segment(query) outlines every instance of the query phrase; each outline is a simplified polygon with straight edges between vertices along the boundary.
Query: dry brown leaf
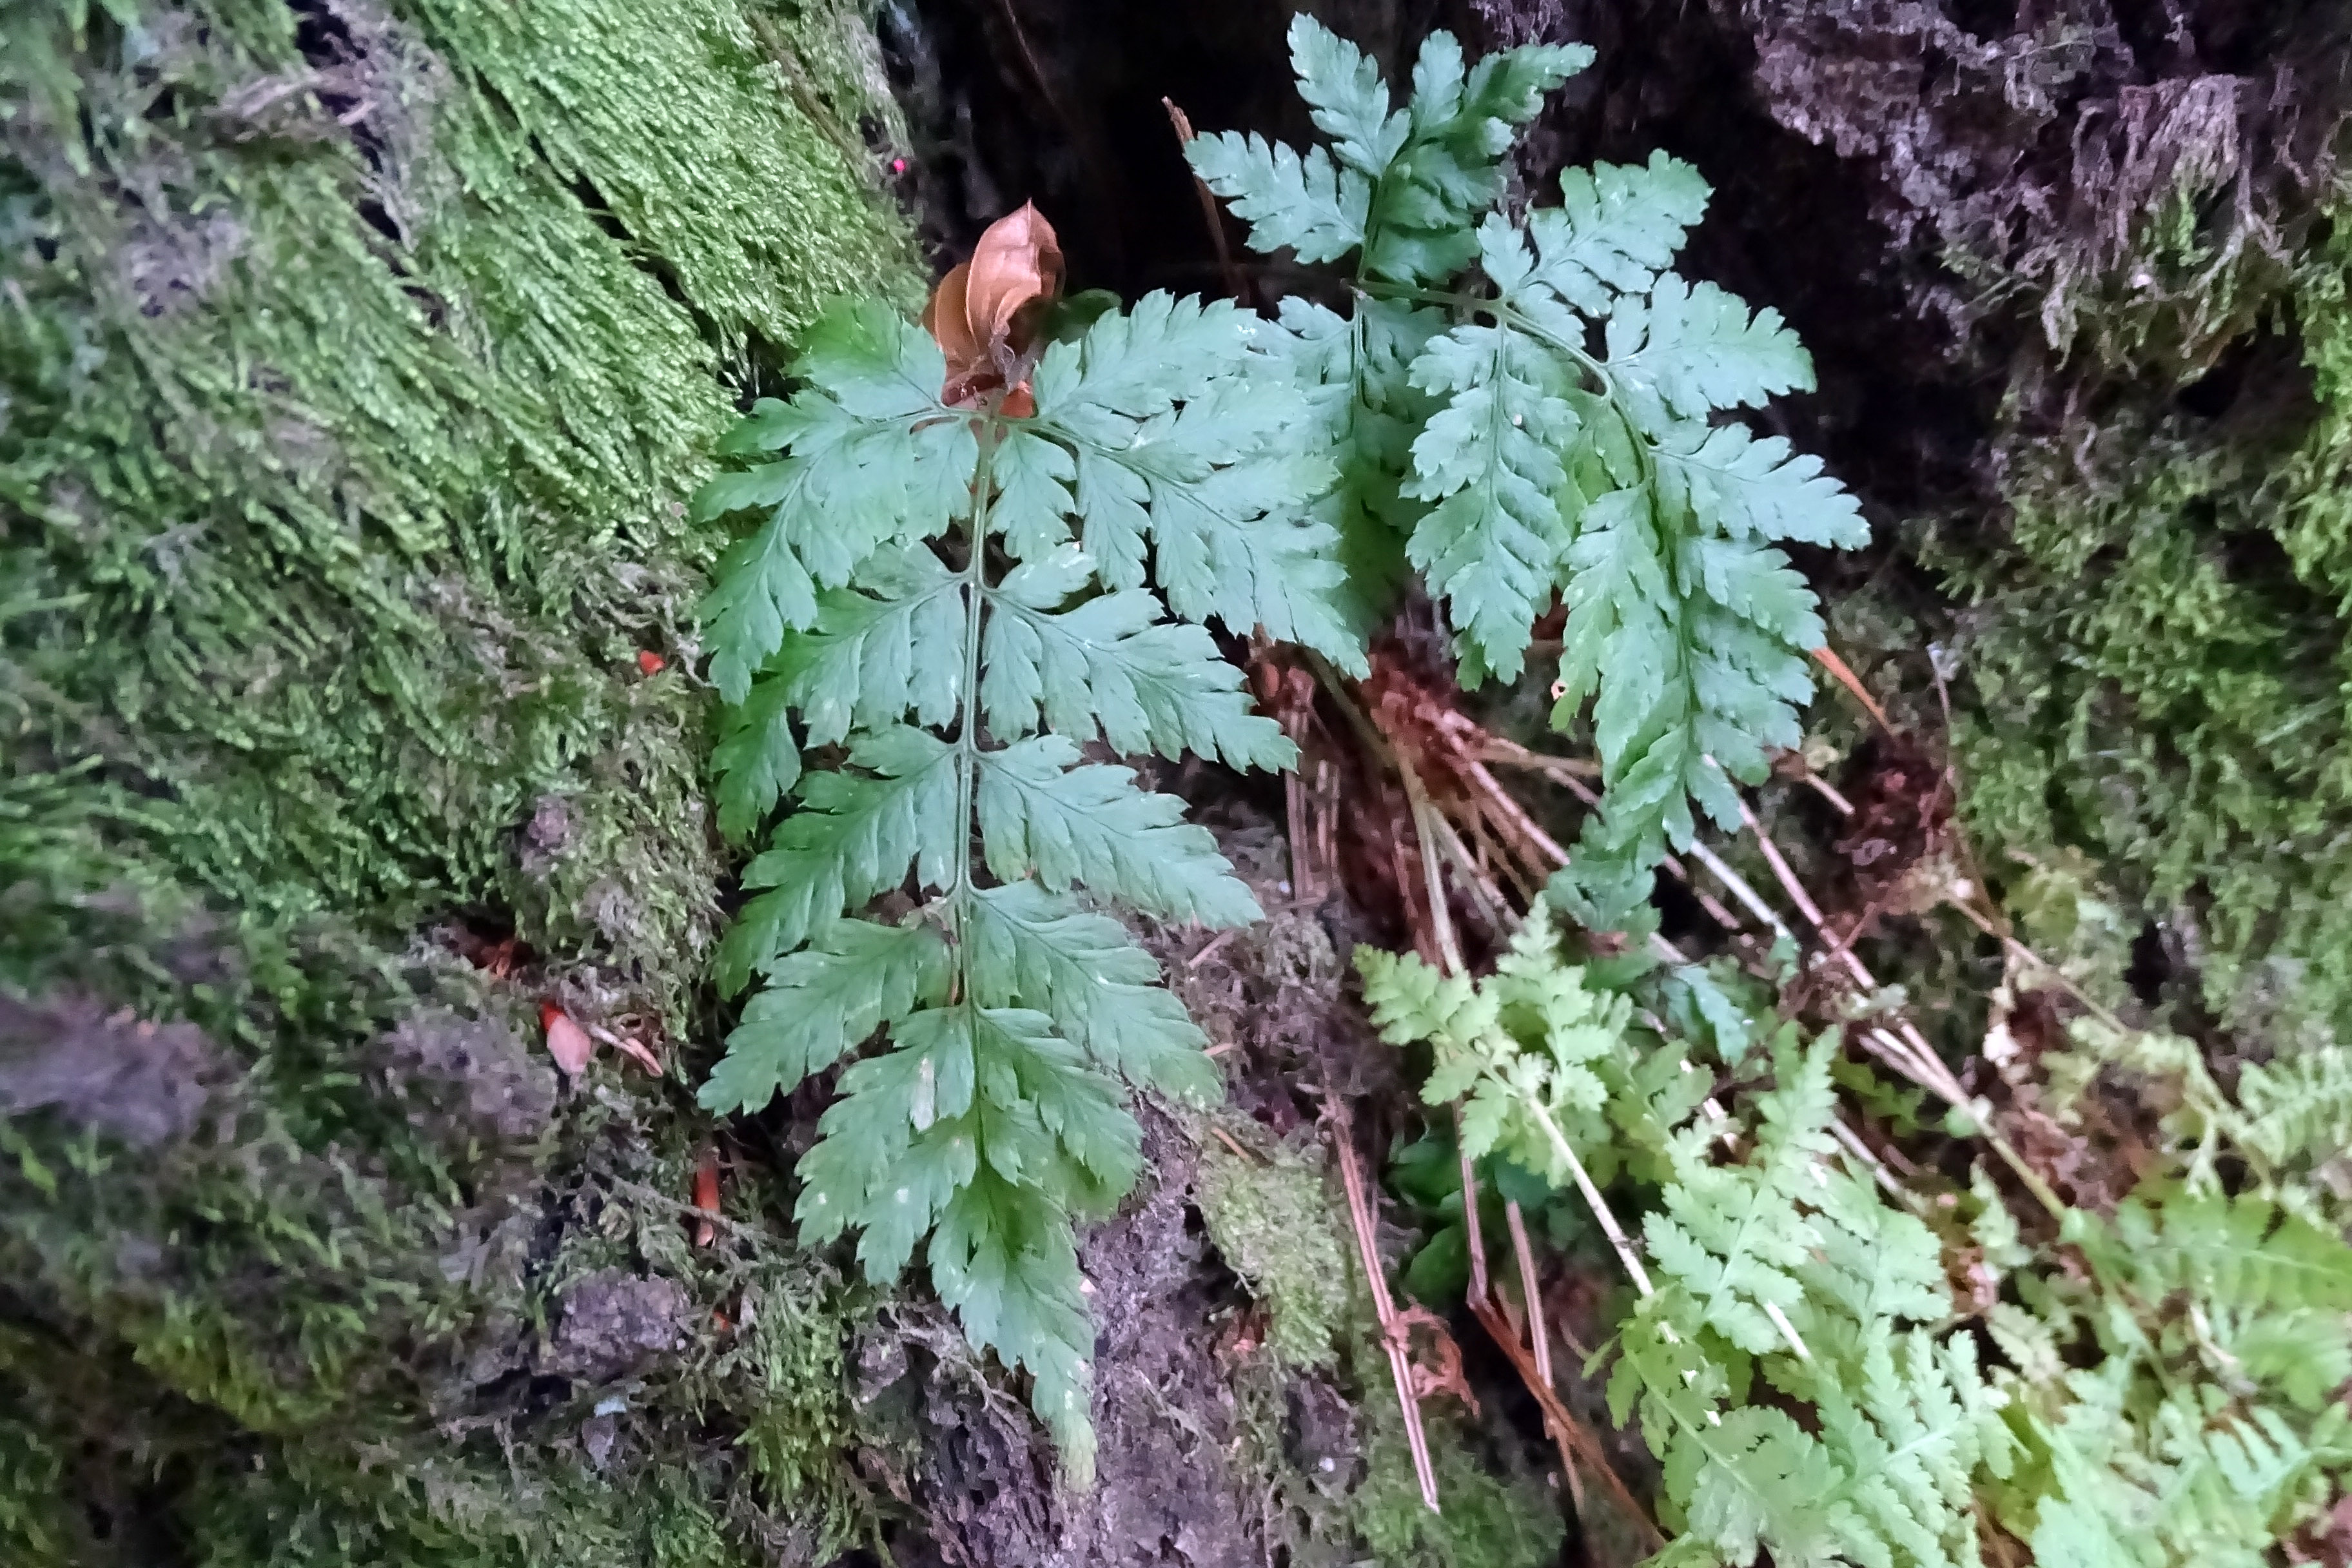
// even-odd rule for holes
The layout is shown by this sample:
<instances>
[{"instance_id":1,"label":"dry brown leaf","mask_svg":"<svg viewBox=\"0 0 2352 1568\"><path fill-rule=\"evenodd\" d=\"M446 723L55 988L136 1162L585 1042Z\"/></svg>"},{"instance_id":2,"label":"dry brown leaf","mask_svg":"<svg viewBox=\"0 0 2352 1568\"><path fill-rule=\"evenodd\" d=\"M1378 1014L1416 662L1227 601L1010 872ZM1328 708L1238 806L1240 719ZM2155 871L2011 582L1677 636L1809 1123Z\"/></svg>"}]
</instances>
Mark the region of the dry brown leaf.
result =
<instances>
[{"instance_id":1,"label":"dry brown leaf","mask_svg":"<svg viewBox=\"0 0 2352 1568\"><path fill-rule=\"evenodd\" d=\"M720 1205L719 1164L716 1152L706 1150L702 1155L694 1173L692 1200L694 1206L707 1215L719 1214ZM716 1236L715 1226L709 1218L701 1218L698 1222L693 1244L698 1247L710 1246Z\"/></svg>"},{"instance_id":2,"label":"dry brown leaf","mask_svg":"<svg viewBox=\"0 0 2352 1568\"><path fill-rule=\"evenodd\" d=\"M560 1068L569 1077L577 1078L584 1069L594 1052L594 1043L584 1030L555 1004L542 1001L541 1014L548 1050Z\"/></svg>"},{"instance_id":3,"label":"dry brown leaf","mask_svg":"<svg viewBox=\"0 0 2352 1568\"><path fill-rule=\"evenodd\" d=\"M650 1074L658 1077L663 1074L663 1067L658 1058L641 1041L631 1036L614 1036L613 1042L615 1047Z\"/></svg>"},{"instance_id":4,"label":"dry brown leaf","mask_svg":"<svg viewBox=\"0 0 2352 1568\"><path fill-rule=\"evenodd\" d=\"M1026 376L1038 324L1061 289L1064 262L1054 230L1033 205L1024 206L989 226L970 260L951 269L931 296L921 319L948 360L943 400L955 406L974 406L993 392L1004 391L1003 412L1021 417L1035 412Z\"/></svg>"}]
</instances>

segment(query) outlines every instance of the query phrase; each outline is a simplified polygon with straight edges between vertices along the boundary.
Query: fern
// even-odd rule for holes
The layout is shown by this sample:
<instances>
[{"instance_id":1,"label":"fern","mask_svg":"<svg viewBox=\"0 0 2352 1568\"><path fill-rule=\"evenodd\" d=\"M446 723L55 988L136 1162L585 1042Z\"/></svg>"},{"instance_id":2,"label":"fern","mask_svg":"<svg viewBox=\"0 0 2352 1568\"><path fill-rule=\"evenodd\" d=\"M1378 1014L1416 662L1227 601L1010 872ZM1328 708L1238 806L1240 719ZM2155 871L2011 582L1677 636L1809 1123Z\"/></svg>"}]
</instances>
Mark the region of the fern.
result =
<instances>
[{"instance_id":1,"label":"fern","mask_svg":"<svg viewBox=\"0 0 2352 1568\"><path fill-rule=\"evenodd\" d=\"M1109 1211L1140 1170L1139 1131L1125 1103L1129 1086L1204 1102L1221 1088L1198 1031L1121 924L1080 900L1112 901L1166 920L1229 927L1259 918L1252 896L1173 797L1145 793L1129 767L1087 759L1085 748L1214 757L1237 767L1289 767L1295 749L1250 703L1201 621L1302 641L1354 669L1362 657L1335 612L1331 537L1307 510L1332 477L1297 419L1289 365L1233 307L1153 295L1044 349L1025 391L1034 413L1002 392L961 407L941 401L949 367L930 336L872 302L837 308L810 335L791 400L761 402L727 443L752 464L716 479L698 501L704 516L756 510L757 524L726 552L702 612L712 679L730 705L715 758L721 826L746 836L793 800L743 874L751 897L725 940L717 967L727 991L761 982L700 1096L715 1110L753 1110L849 1058L800 1173L797 1222L810 1245L854 1233L866 1278L889 1282L923 1246L933 1282L975 1342L1032 1374L1034 1403L1076 1476L1088 1471L1091 1327L1075 1250L1075 1223ZM880 896L912 891L912 909L860 913ZM878 1030L891 1048L857 1058Z\"/></svg>"},{"instance_id":2,"label":"fern","mask_svg":"<svg viewBox=\"0 0 2352 1568\"><path fill-rule=\"evenodd\" d=\"M1692 802L1726 826L1738 823L1733 781L1760 782L1769 749L1793 744L1822 629L1813 595L1776 544L1789 540L1852 549L1867 538L1857 505L1811 458L1717 416L1812 385L1811 361L1775 313L1666 271L1709 194L1695 170L1659 154L1642 166L1601 165L1563 177L1559 202L1513 219L1496 212L1502 154L1548 92L1591 59L1581 47L1507 49L1465 69L1458 43L1439 32L1423 47L1402 109L1361 51L1303 16L1289 31L1299 87L1329 145L1297 150L1227 132L1189 143L1194 171L1249 224L1252 247L1323 264L1354 258L1352 318L1294 299L1282 307L1301 379L1313 384L1341 474L1326 509L1352 577L1347 608L1360 629L1376 617L1408 564L1446 605L1466 681L1520 674L1536 617L1559 595L1570 611L1554 722L1566 729L1590 710L1607 788L1559 890L1570 909L1601 925L1622 925L1647 892L1647 869L1696 830Z\"/></svg>"},{"instance_id":3,"label":"fern","mask_svg":"<svg viewBox=\"0 0 2352 1568\"><path fill-rule=\"evenodd\" d=\"M1558 940L1544 907L1538 903L1489 982L1476 986L1461 975L1443 975L1418 959L1363 947L1356 956L1375 1023L1391 1044L1427 1040L1436 1056L1422 1096L1431 1105L1462 1100L1461 1152L1474 1162L1498 1151L1522 1169L1544 1174L1557 1185L1569 1180L1570 1153L1564 1129L1596 1129L1608 1095L1591 1064L1620 1052L1632 1005L1626 998L1587 991L1578 972L1559 965L1553 955Z\"/></svg>"},{"instance_id":4,"label":"fern","mask_svg":"<svg viewBox=\"0 0 2352 1568\"><path fill-rule=\"evenodd\" d=\"M2241 1068L2237 1090L2244 1119L2238 1134L2240 1141L2274 1166L2303 1157L2323 1163L2352 1150L2352 1056L2338 1047L2325 1047L2269 1064L2249 1064Z\"/></svg>"},{"instance_id":5,"label":"fern","mask_svg":"<svg viewBox=\"0 0 2352 1568\"><path fill-rule=\"evenodd\" d=\"M1633 1024L1630 1002L1561 959L1552 916L1539 900L1489 980L1441 974L1417 959L1360 949L1356 960L1374 1020L1391 1043L1430 1042L1433 1064L1422 1093L1431 1104L1461 1099L1463 1152L1501 1152L1558 1186L1614 1136L1642 1144L1662 1166L1664 1191L1641 1230L1652 1285L1618 1325L1609 1398L1620 1422L1636 1415L1663 1468L1664 1499L1682 1531L1659 1562L1748 1563L1769 1550L1775 1563L1954 1568L1977 1563L1976 1487L2011 1473L2018 1453L2005 1416L2009 1398L1979 1370L1971 1339L1935 1331L1951 1310L1939 1243L1926 1226L1842 1165L1831 1135L1832 1036L1801 1047L1788 1029L1774 1042L1772 1083L1748 1106L1756 1131L1740 1160L1722 1162L1724 1123L1697 1116L1707 1080L1679 1049ZM1770 1405L1753 1397L1757 1370L1780 1396Z\"/></svg>"}]
</instances>

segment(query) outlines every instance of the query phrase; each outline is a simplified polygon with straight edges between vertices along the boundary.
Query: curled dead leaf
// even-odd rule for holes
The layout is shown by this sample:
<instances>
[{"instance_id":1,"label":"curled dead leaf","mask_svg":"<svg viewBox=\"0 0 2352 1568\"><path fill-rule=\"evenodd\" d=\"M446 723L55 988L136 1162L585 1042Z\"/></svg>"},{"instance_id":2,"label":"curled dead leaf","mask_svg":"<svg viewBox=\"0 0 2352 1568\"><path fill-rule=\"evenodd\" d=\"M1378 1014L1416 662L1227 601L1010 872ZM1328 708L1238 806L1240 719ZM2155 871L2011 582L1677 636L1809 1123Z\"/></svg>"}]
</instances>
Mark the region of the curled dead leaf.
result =
<instances>
[{"instance_id":1,"label":"curled dead leaf","mask_svg":"<svg viewBox=\"0 0 2352 1568\"><path fill-rule=\"evenodd\" d=\"M577 1078L584 1069L594 1052L594 1043L585 1030L552 1002L541 1002L541 1016L550 1054L567 1077Z\"/></svg>"},{"instance_id":2,"label":"curled dead leaf","mask_svg":"<svg viewBox=\"0 0 2352 1568\"><path fill-rule=\"evenodd\" d=\"M664 1072L660 1060L648 1047L634 1037L619 1036L613 1040L615 1047L650 1074L658 1077Z\"/></svg>"},{"instance_id":3,"label":"curled dead leaf","mask_svg":"<svg viewBox=\"0 0 2352 1568\"><path fill-rule=\"evenodd\" d=\"M970 260L951 269L934 292L921 318L948 361L942 400L955 406L975 406L992 393L1004 392L1003 412L1018 417L1035 412L1027 379L1039 324L1061 290L1064 262L1054 230L1031 204L989 226Z\"/></svg>"}]
</instances>

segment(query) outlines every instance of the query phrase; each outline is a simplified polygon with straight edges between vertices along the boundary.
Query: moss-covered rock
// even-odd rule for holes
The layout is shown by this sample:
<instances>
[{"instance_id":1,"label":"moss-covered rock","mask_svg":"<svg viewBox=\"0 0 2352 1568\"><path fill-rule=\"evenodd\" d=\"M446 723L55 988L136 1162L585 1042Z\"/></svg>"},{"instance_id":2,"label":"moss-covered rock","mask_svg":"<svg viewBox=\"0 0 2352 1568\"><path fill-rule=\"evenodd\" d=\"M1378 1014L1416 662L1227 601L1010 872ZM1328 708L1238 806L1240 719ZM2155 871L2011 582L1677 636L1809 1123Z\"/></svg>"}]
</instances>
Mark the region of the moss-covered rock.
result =
<instances>
[{"instance_id":1,"label":"moss-covered rock","mask_svg":"<svg viewBox=\"0 0 2352 1568\"><path fill-rule=\"evenodd\" d=\"M874 1524L855 1477L842 1343L860 1301L751 1215L776 1205L753 1171L730 1183L733 1226L699 1249L679 1212L709 1132L681 1093L598 1067L567 1092L543 1058L532 993L674 1052L691 1021L722 868L698 786L706 742L688 610L716 542L684 518L713 437L830 293L878 287L912 297L917 269L857 128L887 124L857 12L836 5L107 0L14 16L0 65L0 1557L30 1563L534 1564L581 1558L691 1564L823 1558ZM566 1319L594 1320L584 1280L641 1280L674 1309L668 1341L643 1363L562 1352Z\"/></svg>"}]
</instances>

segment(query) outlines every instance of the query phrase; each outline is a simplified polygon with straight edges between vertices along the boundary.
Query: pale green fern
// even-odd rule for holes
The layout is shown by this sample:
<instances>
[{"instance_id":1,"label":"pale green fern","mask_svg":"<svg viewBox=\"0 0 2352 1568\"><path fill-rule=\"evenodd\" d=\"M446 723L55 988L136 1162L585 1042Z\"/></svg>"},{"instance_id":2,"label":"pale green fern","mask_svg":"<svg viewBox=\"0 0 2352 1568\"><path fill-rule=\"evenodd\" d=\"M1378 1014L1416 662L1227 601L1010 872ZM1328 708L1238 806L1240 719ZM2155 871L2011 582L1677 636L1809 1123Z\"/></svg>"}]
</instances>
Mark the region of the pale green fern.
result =
<instances>
[{"instance_id":1,"label":"pale green fern","mask_svg":"<svg viewBox=\"0 0 2352 1568\"><path fill-rule=\"evenodd\" d=\"M1139 1173L1139 1131L1125 1103L1129 1084L1201 1102L1220 1091L1202 1036L1123 927L1077 893L1172 921L1228 927L1259 918L1258 905L1175 798L1142 792L1129 768L1086 758L1087 746L1284 769L1295 748L1248 700L1201 621L1303 642L1355 669L1362 657L1333 609L1330 535L1306 510L1332 477L1297 407L1289 364L1234 307L1153 295L1046 349L1034 368L1034 416L941 404L945 361L929 336L883 306L856 302L831 312L809 336L793 398L759 404L726 446L753 462L712 482L698 503L704 516L751 510L758 522L724 554L702 612L712 679L729 705L716 759L721 826L740 837L793 800L743 876L754 890L721 947L719 979L728 992L761 981L700 1096L712 1110L754 1110L887 1033L892 1048L849 1062L801 1167L797 1221L810 1244L854 1233L866 1277L887 1283L923 1244L933 1283L975 1342L1033 1375L1033 1402L1076 1475L1088 1470L1091 1324L1073 1243L1076 1220L1107 1213ZM889 893L906 911L859 912Z\"/></svg>"},{"instance_id":2,"label":"pale green fern","mask_svg":"<svg viewBox=\"0 0 2352 1568\"><path fill-rule=\"evenodd\" d=\"M1517 47L1467 65L1454 37L1433 33L1420 54L1402 108L1361 51L1303 16L1289 31L1299 87L1329 145L1300 151L1230 132L1196 137L1187 147L1194 170L1249 223L1251 246L1310 263L1352 263L1346 315L1298 296L1283 300L1281 317L1339 460L1339 482L1324 504L1349 567L1349 609L1363 626L1380 613L1409 564L1447 606L1466 681L1520 674L1536 618L1560 595L1570 612L1554 722L1573 725L1587 705L1607 788L1559 890L1596 924L1622 925L1647 893L1647 869L1694 833L1693 800L1725 826L1738 823L1734 781L1761 782L1768 752L1800 738L1795 709L1812 689L1806 653L1823 639L1815 598L1776 542L1858 547L1867 536L1856 502L1810 458L1717 415L1812 386L1811 362L1775 313L1666 271L1709 195L1695 170L1662 154L1639 166L1600 165L1563 175L1559 203L1511 217L1493 210L1504 189L1501 159L1547 93L1592 58L1582 46Z\"/></svg>"},{"instance_id":3,"label":"pale green fern","mask_svg":"<svg viewBox=\"0 0 2352 1568\"><path fill-rule=\"evenodd\" d=\"M1874 1568L1955 1568L1978 1562L1977 1485L2010 1474L2018 1447L2006 1422L2007 1395L1980 1372L1970 1338L1941 1331L1952 1314L1939 1243L1926 1226L1846 1167L1831 1133L1832 1036L1802 1047L1790 1029L1774 1042L1771 1085L1742 1108L1753 1131L1738 1158L1726 1158L1727 1137L1742 1124L1706 1113L1703 1097L1713 1077L1633 1016L1631 1004L1562 959L1551 915L1539 900L1491 979L1443 975L1417 959L1360 949L1356 958L1374 1019L1392 1044L1428 1040L1434 1055L1425 1100L1462 1100L1463 1150L1475 1159L1492 1149L1560 1186L1617 1138L1645 1151L1664 1184L1640 1233L1646 1261L1626 1258L1640 1297L1617 1326L1609 1397L1620 1422L1636 1415L1663 1468L1663 1517L1679 1530L1661 1563L1748 1564L1768 1550L1776 1565L1853 1563Z\"/></svg>"}]
</instances>

